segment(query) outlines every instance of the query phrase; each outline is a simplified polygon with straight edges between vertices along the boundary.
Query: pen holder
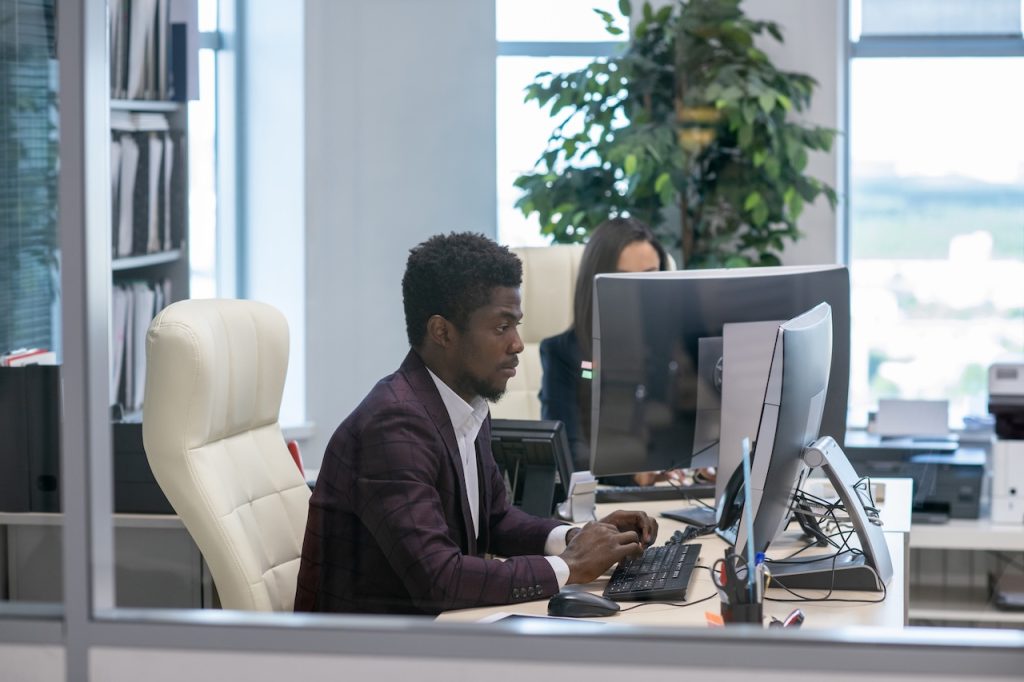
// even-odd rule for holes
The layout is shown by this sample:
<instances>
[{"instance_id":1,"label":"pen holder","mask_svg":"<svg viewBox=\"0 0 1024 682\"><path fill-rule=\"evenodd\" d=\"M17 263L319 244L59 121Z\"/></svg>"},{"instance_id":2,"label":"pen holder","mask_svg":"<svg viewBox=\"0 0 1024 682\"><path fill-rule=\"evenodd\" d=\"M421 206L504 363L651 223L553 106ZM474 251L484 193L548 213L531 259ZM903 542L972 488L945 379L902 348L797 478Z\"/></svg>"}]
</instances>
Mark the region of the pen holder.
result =
<instances>
[{"instance_id":1,"label":"pen holder","mask_svg":"<svg viewBox=\"0 0 1024 682\"><path fill-rule=\"evenodd\" d=\"M748 578L748 567L743 558L736 554L731 546L725 549L724 557L717 562L712 569L712 579L718 590L721 601L720 609L723 623L763 623L763 605L762 596L764 592L766 576L763 563L757 563L755 570L755 580L751 582Z\"/></svg>"},{"instance_id":2,"label":"pen holder","mask_svg":"<svg viewBox=\"0 0 1024 682\"><path fill-rule=\"evenodd\" d=\"M721 602L721 615L724 623L746 623L763 624L763 606L762 602L756 602L732 604Z\"/></svg>"}]
</instances>

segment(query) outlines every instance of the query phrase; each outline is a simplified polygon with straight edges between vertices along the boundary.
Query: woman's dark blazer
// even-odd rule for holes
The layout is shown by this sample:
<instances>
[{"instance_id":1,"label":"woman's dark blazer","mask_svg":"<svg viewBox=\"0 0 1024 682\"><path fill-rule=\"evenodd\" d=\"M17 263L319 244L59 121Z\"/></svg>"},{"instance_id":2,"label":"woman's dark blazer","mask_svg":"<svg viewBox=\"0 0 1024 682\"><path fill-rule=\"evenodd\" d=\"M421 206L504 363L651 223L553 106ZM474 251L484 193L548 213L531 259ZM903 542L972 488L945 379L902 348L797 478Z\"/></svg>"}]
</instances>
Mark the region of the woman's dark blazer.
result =
<instances>
[{"instance_id":1,"label":"woman's dark blazer","mask_svg":"<svg viewBox=\"0 0 1024 682\"><path fill-rule=\"evenodd\" d=\"M539 394L542 419L558 419L564 423L572 452L575 471L590 469L589 429L590 425L590 382L581 378L581 352L575 332L570 329L564 333L544 339L540 345L540 355L543 372L541 389Z\"/></svg>"}]
</instances>

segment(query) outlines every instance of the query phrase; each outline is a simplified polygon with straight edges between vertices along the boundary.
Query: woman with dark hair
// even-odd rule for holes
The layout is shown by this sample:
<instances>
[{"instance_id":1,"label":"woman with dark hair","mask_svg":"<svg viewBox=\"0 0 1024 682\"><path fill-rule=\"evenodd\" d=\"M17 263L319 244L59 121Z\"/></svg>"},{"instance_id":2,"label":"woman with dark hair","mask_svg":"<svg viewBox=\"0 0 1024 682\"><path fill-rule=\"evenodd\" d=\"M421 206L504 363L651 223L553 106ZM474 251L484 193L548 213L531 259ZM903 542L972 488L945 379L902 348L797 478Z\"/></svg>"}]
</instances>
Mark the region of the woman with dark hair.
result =
<instances>
[{"instance_id":1,"label":"woman with dark hair","mask_svg":"<svg viewBox=\"0 0 1024 682\"><path fill-rule=\"evenodd\" d=\"M593 281L597 274L619 272L650 272L669 269L669 259L664 249L648 226L637 219L618 217L605 221L595 229L584 250L575 287L573 324L566 332L543 340L539 346L543 373L540 398L543 419L557 419L564 422L572 451L575 470L588 470L590 461L589 443L591 404L590 382L581 379L581 362L592 360L592 337ZM638 474L635 481L642 484L653 482L654 474Z\"/></svg>"}]
</instances>

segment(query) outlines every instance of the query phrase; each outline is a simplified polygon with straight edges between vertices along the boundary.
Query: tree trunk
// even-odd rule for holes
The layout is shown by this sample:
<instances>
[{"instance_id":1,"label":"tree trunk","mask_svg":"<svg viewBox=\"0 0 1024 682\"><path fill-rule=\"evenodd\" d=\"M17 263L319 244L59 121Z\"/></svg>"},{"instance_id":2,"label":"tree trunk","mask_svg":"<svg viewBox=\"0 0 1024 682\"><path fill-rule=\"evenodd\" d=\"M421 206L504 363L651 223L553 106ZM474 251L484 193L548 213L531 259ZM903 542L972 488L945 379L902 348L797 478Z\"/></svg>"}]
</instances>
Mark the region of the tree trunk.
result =
<instances>
[{"instance_id":1,"label":"tree trunk","mask_svg":"<svg viewBox=\"0 0 1024 682\"><path fill-rule=\"evenodd\" d=\"M685 269L689 267L691 262L694 246L694 227L690 220L688 215L685 197L685 192L680 200L681 250L681 261L680 265L681 269Z\"/></svg>"}]
</instances>

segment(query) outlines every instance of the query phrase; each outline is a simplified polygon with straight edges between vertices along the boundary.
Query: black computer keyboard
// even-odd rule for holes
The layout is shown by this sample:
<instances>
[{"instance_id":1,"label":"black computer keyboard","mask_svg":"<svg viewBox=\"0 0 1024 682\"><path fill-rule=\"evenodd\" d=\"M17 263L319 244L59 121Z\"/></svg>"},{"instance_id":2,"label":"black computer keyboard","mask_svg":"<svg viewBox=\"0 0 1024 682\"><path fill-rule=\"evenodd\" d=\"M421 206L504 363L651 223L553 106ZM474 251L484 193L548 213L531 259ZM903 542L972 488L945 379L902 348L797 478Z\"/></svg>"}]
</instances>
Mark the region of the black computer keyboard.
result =
<instances>
[{"instance_id":1,"label":"black computer keyboard","mask_svg":"<svg viewBox=\"0 0 1024 682\"><path fill-rule=\"evenodd\" d=\"M620 486L598 487L595 492L597 503L675 500L710 497L715 498L715 484L698 484L694 485L677 487L668 485L646 486Z\"/></svg>"},{"instance_id":2,"label":"black computer keyboard","mask_svg":"<svg viewBox=\"0 0 1024 682\"><path fill-rule=\"evenodd\" d=\"M620 562L604 591L604 596L617 601L684 601L688 585L700 553L701 545L676 543L647 548L641 556Z\"/></svg>"}]
</instances>

